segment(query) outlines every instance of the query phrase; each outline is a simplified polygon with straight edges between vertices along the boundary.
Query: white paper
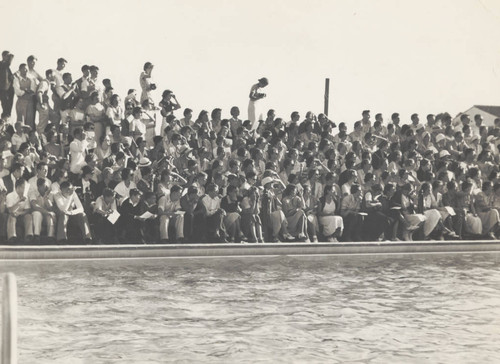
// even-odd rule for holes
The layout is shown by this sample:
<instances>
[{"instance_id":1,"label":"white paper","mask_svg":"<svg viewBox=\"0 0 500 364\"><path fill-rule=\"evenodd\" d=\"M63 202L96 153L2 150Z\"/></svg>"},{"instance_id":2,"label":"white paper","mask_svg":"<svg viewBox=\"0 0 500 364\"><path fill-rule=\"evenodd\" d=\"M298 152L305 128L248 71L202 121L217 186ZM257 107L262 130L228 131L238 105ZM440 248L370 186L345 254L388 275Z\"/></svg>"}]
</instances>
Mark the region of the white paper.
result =
<instances>
[{"instance_id":1,"label":"white paper","mask_svg":"<svg viewBox=\"0 0 500 364\"><path fill-rule=\"evenodd\" d=\"M118 211L114 211L109 215L108 215L107 219L113 224L115 224L119 217L120 217L120 213Z\"/></svg>"},{"instance_id":2,"label":"white paper","mask_svg":"<svg viewBox=\"0 0 500 364\"><path fill-rule=\"evenodd\" d=\"M144 212L140 217L140 218L145 219L149 219L154 217L156 216L148 211Z\"/></svg>"}]
</instances>

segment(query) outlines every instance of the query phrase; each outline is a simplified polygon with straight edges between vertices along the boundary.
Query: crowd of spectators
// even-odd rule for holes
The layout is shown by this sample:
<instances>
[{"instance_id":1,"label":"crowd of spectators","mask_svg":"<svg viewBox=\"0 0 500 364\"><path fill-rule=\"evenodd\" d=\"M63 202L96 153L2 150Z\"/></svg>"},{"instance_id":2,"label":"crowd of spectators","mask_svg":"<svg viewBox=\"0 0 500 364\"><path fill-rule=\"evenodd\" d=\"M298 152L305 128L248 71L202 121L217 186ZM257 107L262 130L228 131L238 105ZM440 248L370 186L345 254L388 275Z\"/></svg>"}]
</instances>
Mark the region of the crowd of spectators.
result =
<instances>
[{"instance_id":1,"label":"crowd of spectators","mask_svg":"<svg viewBox=\"0 0 500 364\"><path fill-rule=\"evenodd\" d=\"M379 112L372 121L370 111L365 109L351 132L343 121L337 125L323 114L293 112L286 121L270 109L260 119L257 106L269 81L263 77L251 88L248 119L242 119L236 105L227 113L218 108L198 111L196 118L193 109L182 108L173 92L165 89L158 104L154 102L153 64L147 62L139 77L140 93L131 88L123 99L115 92L109 79L100 79L97 65L83 65L79 79L64 70L67 62L64 58L57 59L57 67L41 74L36 71L36 57L31 56L13 73L11 69L13 55L4 50L0 64L0 98L2 109L0 132L0 241L4 243L85 243L90 244L137 243L327 241L353 241L499 238L500 180L499 170L500 118L492 126L484 127L481 116L461 115L455 122L449 113L429 114L422 123L417 113L406 123L394 112L387 123Z\"/></svg>"}]
</instances>

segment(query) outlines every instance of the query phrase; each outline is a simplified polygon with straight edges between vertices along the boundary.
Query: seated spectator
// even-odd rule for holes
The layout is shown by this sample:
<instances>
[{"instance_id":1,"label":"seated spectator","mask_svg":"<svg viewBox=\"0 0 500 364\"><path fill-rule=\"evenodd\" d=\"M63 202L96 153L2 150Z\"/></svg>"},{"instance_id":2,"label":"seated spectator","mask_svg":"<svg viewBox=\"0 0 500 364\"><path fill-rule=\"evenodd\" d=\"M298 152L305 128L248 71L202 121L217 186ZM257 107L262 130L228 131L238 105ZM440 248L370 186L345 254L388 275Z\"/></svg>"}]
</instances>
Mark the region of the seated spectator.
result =
<instances>
[{"instance_id":1,"label":"seated spectator","mask_svg":"<svg viewBox=\"0 0 500 364\"><path fill-rule=\"evenodd\" d=\"M160 232L160 238L162 243L172 242L182 243L184 239L184 212L181 205L181 198L182 188L177 185L173 185L168 192L168 193L159 198L158 209ZM169 242L169 229L173 228L175 232L175 237L172 237Z\"/></svg>"},{"instance_id":2,"label":"seated spectator","mask_svg":"<svg viewBox=\"0 0 500 364\"><path fill-rule=\"evenodd\" d=\"M367 213L365 220L364 234L365 238L372 241L381 240L382 235L384 239L391 239L392 233L391 229L392 225L392 219L382 211L383 207L383 204L380 200L382 193L382 189L380 185L374 183L370 178L371 173L367 173L365 177L365 188L369 190L364 193L363 202L363 211Z\"/></svg>"},{"instance_id":3,"label":"seated spectator","mask_svg":"<svg viewBox=\"0 0 500 364\"><path fill-rule=\"evenodd\" d=\"M491 239L495 240L499 236L500 230L499 226L500 220L499 211L493 207L494 199L493 186L490 181L484 181L482 187L482 191L475 196L474 203L475 210L478 216L481 220L482 226L482 234L487 236Z\"/></svg>"},{"instance_id":4,"label":"seated spectator","mask_svg":"<svg viewBox=\"0 0 500 364\"><path fill-rule=\"evenodd\" d=\"M400 187L400 190L396 192L392 198L393 208L399 208L402 215L404 217L403 224L399 224L402 231L402 236L403 240L413 240L413 234L418 229L422 228L426 218L423 214L417 214L415 210L415 204L414 200L416 196L412 192L412 186L409 182Z\"/></svg>"},{"instance_id":5,"label":"seated spectator","mask_svg":"<svg viewBox=\"0 0 500 364\"><path fill-rule=\"evenodd\" d=\"M205 195L201 197L195 212L195 223L197 227L195 235L199 240L211 243L216 242L226 242L226 233L223 222L223 218L225 217L225 211L220 208L221 199L220 198L215 184L207 184L205 191Z\"/></svg>"},{"instance_id":6,"label":"seated spectator","mask_svg":"<svg viewBox=\"0 0 500 364\"><path fill-rule=\"evenodd\" d=\"M87 217L84 211L83 205L75 192L74 186L69 181L61 182L60 192L55 195L54 198L57 208L57 239L58 243L68 243L68 229L70 234L76 236L76 240L83 241L88 244L92 243L92 238ZM73 222L73 229L69 229L69 228Z\"/></svg>"},{"instance_id":7,"label":"seated spectator","mask_svg":"<svg viewBox=\"0 0 500 364\"><path fill-rule=\"evenodd\" d=\"M34 243L41 243L42 224L46 226L47 242L52 243L56 242L55 232L56 222L56 215L53 197L50 188L50 182L45 178L39 177L36 184L36 188L29 191L29 198L32 211Z\"/></svg>"},{"instance_id":8,"label":"seated spectator","mask_svg":"<svg viewBox=\"0 0 500 364\"><path fill-rule=\"evenodd\" d=\"M262 243L264 242L262 228L262 223L260 217L260 196L256 186L252 186L246 191L241 203L241 227L242 231L248 239L249 242L257 242Z\"/></svg>"},{"instance_id":9,"label":"seated spectator","mask_svg":"<svg viewBox=\"0 0 500 364\"><path fill-rule=\"evenodd\" d=\"M125 199L129 198L129 192L133 189L137 188L135 183L132 181L133 175L131 168L124 168L121 172L121 182L118 183L114 189L117 194L117 198L119 206Z\"/></svg>"},{"instance_id":10,"label":"seated spectator","mask_svg":"<svg viewBox=\"0 0 500 364\"><path fill-rule=\"evenodd\" d=\"M230 185L227 187L226 196L222 197L221 203L221 207L225 212L224 223L225 229L227 233L227 240L230 242L235 241L233 242L239 243L243 240L246 240L241 230L241 208L239 205L238 187L234 185Z\"/></svg>"},{"instance_id":11,"label":"seated spectator","mask_svg":"<svg viewBox=\"0 0 500 364\"><path fill-rule=\"evenodd\" d=\"M92 167L85 165L82 169L81 177L76 180L74 186L79 199L82 203L84 208L85 213L89 216L91 215L94 209L93 207L97 194L97 183L93 179L94 171Z\"/></svg>"},{"instance_id":12,"label":"seated spectator","mask_svg":"<svg viewBox=\"0 0 500 364\"><path fill-rule=\"evenodd\" d=\"M342 235L344 226L342 217L337 214L338 210L338 205L335 199L334 191L332 185L325 185L323 196L319 200L317 214L321 233L324 239L325 239L329 242L336 242Z\"/></svg>"},{"instance_id":13,"label":"seated spectator","mask_svg":"<svg viewBox=\"0 0 500 364\"><path fill-rule=\"evenodd\" d=\"M350 194L345 196L342 200L340 212L344 222L345 230L344 228L343 240L348 241L361 241L362 239L361 234L366 214L361 211L362 203L361 187L357 184L352 184L350 188Z\"/></svg>"},{"instance_id":14,"label":"seated spectator","mask_svg":"<svg viewBox=\"0 0 500 364\"><path fill-rule=\"evenodd\" d=\"M290 183L285 189L282 195L282 204L283 212L287 220L287 230L289 234L299 241L304 241L309 242L309 238L307 234L307 219L304 211L305 205L302 197L299 193L296 186Z\"/></svg>"},{"instance_id":15,"label":"seated spectator","mask_svg":"<svg viewBox=\"0 0 500 364\"><path fill-rule=\"evenodd\" d=\"M138 219L139 220L141 237L142 237L141 242L146 243L154 243L159 241L159 232L158 225L159 227L158 206L155 194L149 190L148 192L144 193L142 198L139 203L139 211L141 215ZM149 214L149 216L144 216L145 213Z\"/></svg>"},{"instance_id":16,"label":"seated spectator","mask_svg":"<svg viewBox=\"0 0 500 364\"><path fill-rule=\"evenodd\" d=\"M117 242L116 221L108 219L114 215L117 211L116 199L115 198L115 192L106 186L103 190L101 195L97 198L94 206L93 223L95 230L95 236L97 243L113 244Z\"/></svg>"},{"instance_id":17,"label":"seated spectator","mask_svg":"<svg viewBox=\"0 0 500 364\"><path fill-rule=\"evenodd\" d=\"M17 221L21 223L25 233L20 237L20 241L32 242L33 236L33 229L32 212L28 196L28 189L26 185L26 181L22 178L19 178L15 183L14 190L6 195L6 206L9 213L7 221L7 234L8 242L12 244L13 243L19 242L17 235Z\"/></svg>"},{"instance_id":18,"label":"seated spectator","mask_svg":"<svg viewBox=\"0 0 500 364\"><path fill-rule=\"evenodd\" d=\"M126 197L123 202L118 208L120 215L119 219L117 222L117 226L119 233L118 238L121 243L145 243L141 221L142 223L146 220L141 217L143 209L140 204L141 200L142 192L136 188L132 188L129 192L129 197Z\"/></svg>"},{"instance_id":19,"label":"seated spectator","mask_svg":"<svg viewBox=\"0 0 500 364\"><path fill-rule=\"evenodd\" d=\"M422 184L419 196L418 203L418 211L424 215L425 219L423 229L424 238L428 238L430 234L436 231L440 238L442 237L443 233L452 234L448 229L444 226L441 214L437 208L438 207L434 197L432 193L432 186L427 182Z\"/></svg>"},{"instance_id":20,"label":"seated spectator","mask_svg":"<svg viewBox=\"0 0 500 364\"><path fill-rule=\"evenodd\" d=\"M294 239L288 232L287 227L287 220L282 210L282 204L277 195L277 193L283 184L276 176L272 177L266 177L262 179L262 185L264 188L262 200L261 219L263 223L263 231L265 240L271 242L279 242L281 238L290 241Z\"/></svg>"}]
</instances>

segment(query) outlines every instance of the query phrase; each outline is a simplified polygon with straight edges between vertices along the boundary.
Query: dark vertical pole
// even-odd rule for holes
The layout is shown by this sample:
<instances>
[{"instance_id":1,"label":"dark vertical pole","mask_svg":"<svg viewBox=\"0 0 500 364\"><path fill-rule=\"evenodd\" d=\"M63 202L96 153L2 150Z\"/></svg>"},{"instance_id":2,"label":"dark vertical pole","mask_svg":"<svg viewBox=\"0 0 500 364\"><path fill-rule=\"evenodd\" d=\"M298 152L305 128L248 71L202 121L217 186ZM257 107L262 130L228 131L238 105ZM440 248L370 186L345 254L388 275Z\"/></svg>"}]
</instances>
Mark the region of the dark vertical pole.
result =
<instances>
[{"instance_id":1,"label":"dark vertical pole","mask_svg":"<svg viewBox=\"0 0 500 364\"><path fill-rule=\"evenodd\" d=\"M329 102L329 85L330 81L329 78L326 78L325 81L325 85L324 104L324 113L327 117L328 116Z\"/></svg>"}]
</instances>

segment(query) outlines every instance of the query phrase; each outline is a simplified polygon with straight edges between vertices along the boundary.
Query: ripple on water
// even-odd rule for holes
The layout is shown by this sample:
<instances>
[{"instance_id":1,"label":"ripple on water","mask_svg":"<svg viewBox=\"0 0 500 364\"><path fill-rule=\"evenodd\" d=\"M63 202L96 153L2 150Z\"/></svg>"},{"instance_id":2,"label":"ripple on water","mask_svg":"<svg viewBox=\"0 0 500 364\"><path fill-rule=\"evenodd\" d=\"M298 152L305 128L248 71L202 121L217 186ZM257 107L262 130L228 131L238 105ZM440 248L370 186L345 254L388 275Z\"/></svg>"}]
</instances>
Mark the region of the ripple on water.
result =
<instances>
[{"instance_id":1,"label":"ripple on water","mask_svg":"<svg viewBox=\"0 0 500 364\"><path fill-rule=\"evenodd\" d=\"M285 257L238 259L190 259L146 261L22 263L1 265L0 271L14 271L18 276L19 293L20 363L124 363L203 362L343 363L348 362L373 363L459 363L500 362L498 347L500 339L500 266L497 255L473 255L377 258L301 258Z\"/></svg>"}]
</instances>

